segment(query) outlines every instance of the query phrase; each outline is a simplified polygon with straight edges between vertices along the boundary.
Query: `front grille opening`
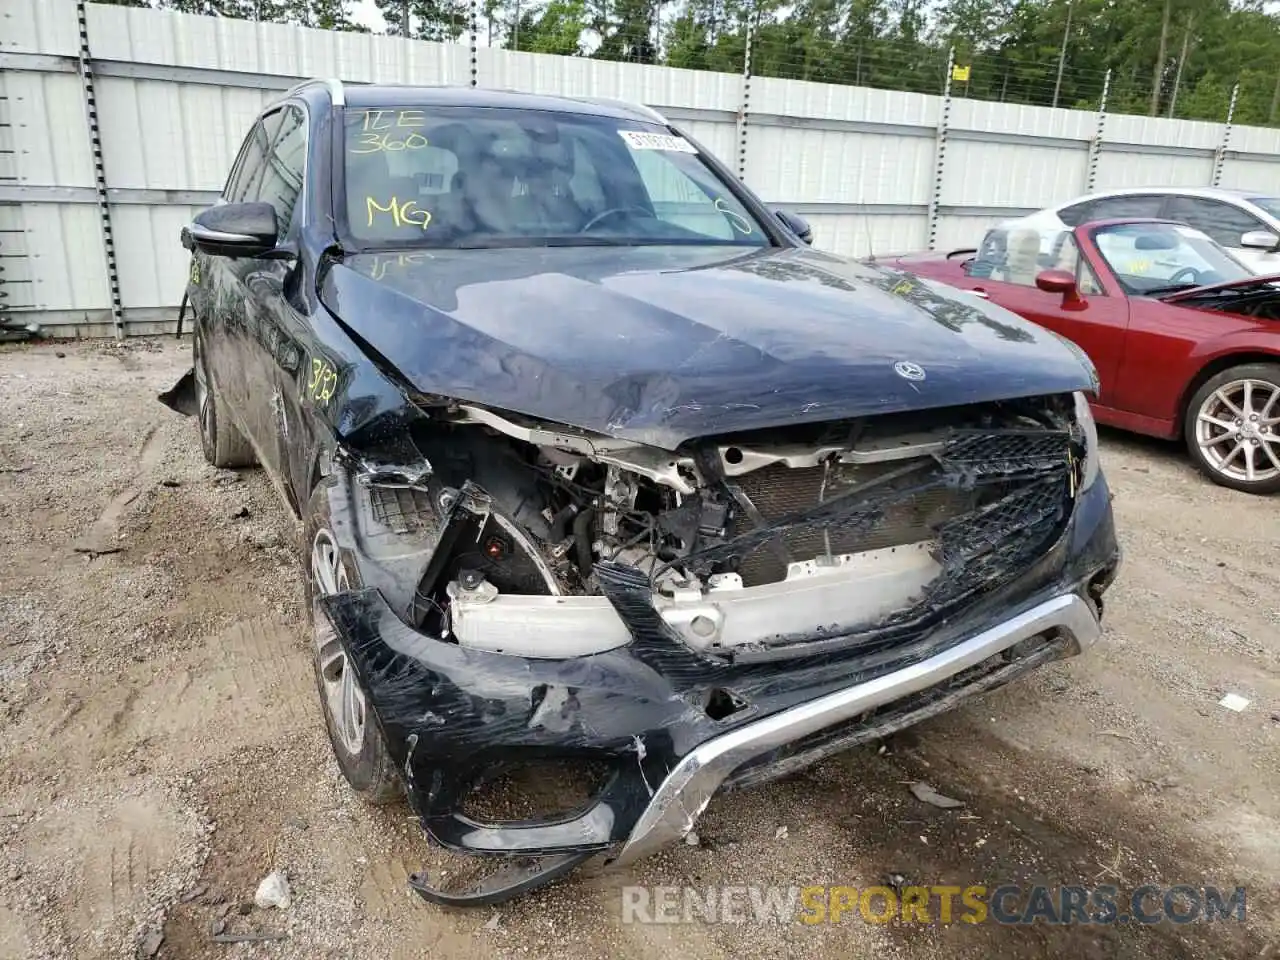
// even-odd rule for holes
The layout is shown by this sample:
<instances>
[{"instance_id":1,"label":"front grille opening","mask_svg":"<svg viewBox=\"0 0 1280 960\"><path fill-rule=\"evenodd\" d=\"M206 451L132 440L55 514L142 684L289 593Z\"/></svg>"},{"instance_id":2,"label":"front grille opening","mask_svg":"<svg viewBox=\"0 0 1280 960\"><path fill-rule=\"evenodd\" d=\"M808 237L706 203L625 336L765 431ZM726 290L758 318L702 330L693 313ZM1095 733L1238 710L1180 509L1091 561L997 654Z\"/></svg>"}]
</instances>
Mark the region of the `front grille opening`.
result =
<instances>
[{"instance_id":1,"label":"front grille opening","mask_svg":"<svg viewBox=\"0 0 1280 960\"><path fill-rule=\"evenodd\" d=\"M508 764L474 786L464 800L458 812L480 823L497 823L517 821L553 821L567 818L587 808L606 786L612 774L610 766L602 761L592 760L543 759Z\"/></svg>"},{"instance_id":2,"label":"front grille opening","mask_svg":"<svg viewBox=\"0 0 1280 960\"><path fill-rule=\"evenodd\" d=\"M738 571L746 587L777 582L786 578L788 560L810 560L830 552L835 555L879 549L932 540L942 523L979 507L982 498L978 491L938 487L887 505L870 530L865 523L832 523L823 528L786 532L780 536L782 551L775 542L762 545L740 559ZM766 522L778 520L836 498L855 487L902 468L900 463L860 465L846 464L793 468L777 463L736 478L739 486Z\"/></svg>"},{"instance_id":3,"label":"front grille opening","mask_svg":"<svg viewBox=\"0 0 1280 960\"><path fill-rule=\"evenodd\" d=\"M750 502L754 516L740 517L732 535L745 538L743 549L730 562L747 587L784 581L791 563L922 543L928 544L942 571L918 602L890 617L885 626L915 618L925 607L938 612L976 592L997 589L1030 567L1061 535L1072 512L1072 434L1065 424L1030 427L1022 423L976 429L953 429L938 451L908 460L861 464L834 461L796 468L778 462L732 478L740 498ZM822 521L796 522L796 518L815 511L822 513ZM778 524L772 535L758 535L771 524Z\"/></svg>"}]
</instances>

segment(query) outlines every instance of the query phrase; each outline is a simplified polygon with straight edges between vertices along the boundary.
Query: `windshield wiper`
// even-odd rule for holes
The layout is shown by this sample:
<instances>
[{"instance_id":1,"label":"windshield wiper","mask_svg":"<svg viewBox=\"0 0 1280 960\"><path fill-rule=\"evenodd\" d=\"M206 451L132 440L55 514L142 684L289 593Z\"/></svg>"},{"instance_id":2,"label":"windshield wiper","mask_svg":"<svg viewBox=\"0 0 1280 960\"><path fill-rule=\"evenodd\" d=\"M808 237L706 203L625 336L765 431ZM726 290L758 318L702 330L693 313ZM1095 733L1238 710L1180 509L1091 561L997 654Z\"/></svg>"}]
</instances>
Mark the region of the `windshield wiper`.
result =
<instances>
[{"instance_id":1,"label":"windshield wiper","mask_svg":"<svg viewBox=\"0 0 1280 960\"><path fill-rule=\"evenodd\" d=\"M615 238L596 236L564 235L539 237L519 236L511 236L476 238L467 238L449 246L458 249L489 249L509 247L527 248L532 247L599 246L630 246L646 242L628 238Z\"/></svg>"},{"instance_id":2,"label":"windshield wiper","mask_svg":"<svg viewBox=\"0 0 1280 960\"><path fill-rule=\"evenodd\" d=\"M714 239L699 239L664 237L625 237L571 234L535 237L515 236L470 238L441 246L451 249L539 248L544 247L626 247L649 246L698 246L705 247L728 246L746 246L726 241L718 241Z\"/></svg>"},{"instance_id":3,"label":"windshield wiper","mask_svg":"<svg viewBox=\"0 0 1280 960\"><path fill-rule=\"evenodd\" d=\"M1203 285L1193 282L1186 282L1184 283L1175 284L1159 287L1151 288L1139 293L1140 296L1155 296L1187 290L1194 289Z\"/></svg>"}]
</instances>

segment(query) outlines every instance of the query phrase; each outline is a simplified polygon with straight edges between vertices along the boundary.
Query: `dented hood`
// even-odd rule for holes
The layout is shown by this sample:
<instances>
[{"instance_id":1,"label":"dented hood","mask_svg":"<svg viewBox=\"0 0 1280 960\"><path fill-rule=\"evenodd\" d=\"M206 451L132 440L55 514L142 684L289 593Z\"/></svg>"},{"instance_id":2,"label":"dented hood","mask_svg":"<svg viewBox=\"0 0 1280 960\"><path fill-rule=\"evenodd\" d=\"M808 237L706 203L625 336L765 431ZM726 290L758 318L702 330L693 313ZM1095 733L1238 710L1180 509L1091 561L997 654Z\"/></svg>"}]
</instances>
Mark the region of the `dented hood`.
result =
<instances>
[{"instance_id":1,"label":"dented hood","mask_svg":"<svg viewBox=\"0 0 1280 960\"><path fill-rule=\"evenodd\" d=\"M751 429L1093 388L1090 368L1062 339L998 307L936 282L806 249L644 246L422 251L353 255L323 274L321 297L327 308L370 349L389 361L417 389L671 449L689 438Z\"/></svg>"}]
</instances>

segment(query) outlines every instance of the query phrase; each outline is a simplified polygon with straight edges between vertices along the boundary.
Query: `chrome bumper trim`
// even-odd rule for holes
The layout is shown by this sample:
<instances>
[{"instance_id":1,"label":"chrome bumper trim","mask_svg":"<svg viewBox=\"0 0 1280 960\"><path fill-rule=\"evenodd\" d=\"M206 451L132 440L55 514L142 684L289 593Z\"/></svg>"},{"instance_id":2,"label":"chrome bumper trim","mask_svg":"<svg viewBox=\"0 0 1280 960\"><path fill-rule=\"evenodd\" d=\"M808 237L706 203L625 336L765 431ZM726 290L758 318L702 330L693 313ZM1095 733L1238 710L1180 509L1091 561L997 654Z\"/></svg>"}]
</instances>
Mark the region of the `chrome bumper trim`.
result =
<instances>
[{"instance_id":1,"label":"chrome bumper trim","mask_svg":"<svg viewBox=\"0 0 1280 960\"><path fill-rule=\"evenodd\" d=\"M685 836L727 777L745 761L930 687L1022 641L1053 630L1070 638L1076 653L1094 644L1102 633L1097 616L1086 601L1073 593L1053 598L953 646L928 659L883 676L776 713L701 744L684 757L659 786L614 862L625 865Z\"/></svg>"}]
</instances>

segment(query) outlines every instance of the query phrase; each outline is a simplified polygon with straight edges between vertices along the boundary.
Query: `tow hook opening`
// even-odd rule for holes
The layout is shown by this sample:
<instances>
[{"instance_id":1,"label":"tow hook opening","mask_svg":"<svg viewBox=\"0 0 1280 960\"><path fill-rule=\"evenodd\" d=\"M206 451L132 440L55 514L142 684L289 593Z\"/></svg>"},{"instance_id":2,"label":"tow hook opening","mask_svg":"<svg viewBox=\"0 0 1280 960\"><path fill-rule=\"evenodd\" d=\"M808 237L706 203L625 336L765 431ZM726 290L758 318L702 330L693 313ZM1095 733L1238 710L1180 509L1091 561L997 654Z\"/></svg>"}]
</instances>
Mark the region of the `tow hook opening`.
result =
<instances>
[{"instance_id":1,"label":"tow hook opening","mask_svg":"<svg viewBox=\"0 0 1280 960\"><path fill-rule=\"evenodd\" d=\"M612 765L599 760L544 758L505 764L474 784L463 800L459 813L476 822L488 824L528 822L549 822L568 818L587 809L599 796L614 775Z\"/></svg>"},{"instance_id":2,"label":"tow hook opening","mask_svg":"<svg viewBox=\"0 0 1280 960\"><path fill-rule=\"evenodd\" d=\"M715 688L709 691L704 708L706 715L714 721L720 721L746 708L749 703L729 690L721 688Z\"/></svg>"}]
</instances>

